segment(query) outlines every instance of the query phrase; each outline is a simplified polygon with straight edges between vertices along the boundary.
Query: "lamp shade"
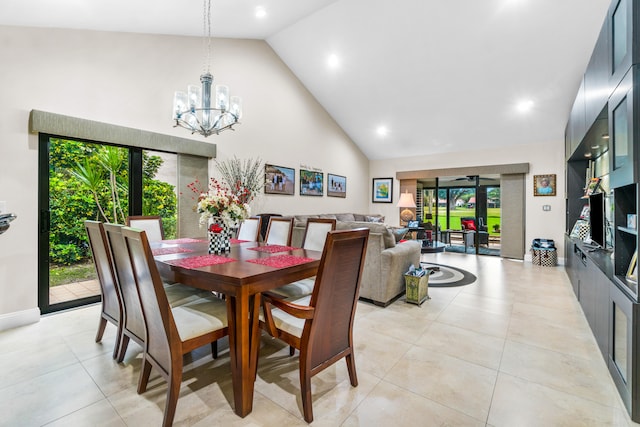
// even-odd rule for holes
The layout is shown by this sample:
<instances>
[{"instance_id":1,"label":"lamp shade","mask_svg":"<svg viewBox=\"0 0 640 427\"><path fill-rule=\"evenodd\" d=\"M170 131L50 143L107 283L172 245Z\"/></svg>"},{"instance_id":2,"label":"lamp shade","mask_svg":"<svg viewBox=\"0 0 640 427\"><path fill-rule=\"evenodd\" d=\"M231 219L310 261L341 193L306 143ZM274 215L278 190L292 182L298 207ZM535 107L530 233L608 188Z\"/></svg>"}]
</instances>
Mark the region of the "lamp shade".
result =
<instances>
[{"instance_id":1,"label":"lamp shade","mask_svg":"<svg viewBox=\"0 0 640 427\"><path fill-rule=\"evenodd\" d=\"M413 194L408 192L402 193L401 192L400 198L396 206L402 208L416 208L416 205L414 201Z\"/></svg>"}]
</instances>

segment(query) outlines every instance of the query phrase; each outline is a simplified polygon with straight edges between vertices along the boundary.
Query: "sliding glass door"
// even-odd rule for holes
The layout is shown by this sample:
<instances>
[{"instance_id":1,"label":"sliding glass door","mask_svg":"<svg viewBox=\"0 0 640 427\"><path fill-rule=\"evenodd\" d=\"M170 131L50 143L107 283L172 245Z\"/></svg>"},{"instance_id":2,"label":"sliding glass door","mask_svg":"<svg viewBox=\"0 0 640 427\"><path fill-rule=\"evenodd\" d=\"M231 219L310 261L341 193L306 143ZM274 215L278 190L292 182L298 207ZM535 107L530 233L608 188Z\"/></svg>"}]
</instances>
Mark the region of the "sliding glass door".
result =
<instances>
[{"instance_id":1,"label":"sliding glass door","mask_svg":"<svg viewBox=\"0 0 640 427\"><path fill-rule=\"evenodd\" d=\"M175 236L176 211L175 175L175 166L173 172L163 166L166 162L163 157L176 155L152 154L137 148L109 145L91 141L81 141L41 134L39 141L39 294L38 298L40 310L44 313L100 301L100 291L92 261L84 226L85 219L124 224L128 215L161 215L167 227L165 236Z\"/></svg>"}]
</instances>

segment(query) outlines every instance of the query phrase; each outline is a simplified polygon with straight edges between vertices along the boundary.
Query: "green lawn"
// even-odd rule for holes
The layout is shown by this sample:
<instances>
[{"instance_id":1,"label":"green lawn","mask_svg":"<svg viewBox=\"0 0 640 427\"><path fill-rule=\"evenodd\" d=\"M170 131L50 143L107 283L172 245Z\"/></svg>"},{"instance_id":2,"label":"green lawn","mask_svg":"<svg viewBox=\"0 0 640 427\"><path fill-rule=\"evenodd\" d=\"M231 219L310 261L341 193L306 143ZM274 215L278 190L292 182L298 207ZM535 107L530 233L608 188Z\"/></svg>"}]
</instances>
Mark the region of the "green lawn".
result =
<instances>
[{"instance_id":1,"label":"green lawn","mask_svg":"<svg viewBox=\"0 0 640 427\"><path fill-rule=\"evenodd\" d=\"M449 229L458 229L458 230L462 228L460 219L463 217L471 217L475 218L475 208L460 207L450 210L450 218ZM500 220L501 208L488 208L487 213L486 224L490 235L499 235L499 233L495 233L493 227L496 223L500 227ZM441 229L446 229L446 208L439 208L438 213L438 218Z\"/></svg>"},{"instance_id":2,"label":"green lawn","mask_svg":"<svg viewBox=\"0 0 640 427\"><path fill-rule=\"evenodd\" d=\"M91 261L87 263L82 263L69 266L52 266L50 269L50 278L49 283L50 287L88 280L96 279L95 267Z\"/></svg>"}]
</instances>

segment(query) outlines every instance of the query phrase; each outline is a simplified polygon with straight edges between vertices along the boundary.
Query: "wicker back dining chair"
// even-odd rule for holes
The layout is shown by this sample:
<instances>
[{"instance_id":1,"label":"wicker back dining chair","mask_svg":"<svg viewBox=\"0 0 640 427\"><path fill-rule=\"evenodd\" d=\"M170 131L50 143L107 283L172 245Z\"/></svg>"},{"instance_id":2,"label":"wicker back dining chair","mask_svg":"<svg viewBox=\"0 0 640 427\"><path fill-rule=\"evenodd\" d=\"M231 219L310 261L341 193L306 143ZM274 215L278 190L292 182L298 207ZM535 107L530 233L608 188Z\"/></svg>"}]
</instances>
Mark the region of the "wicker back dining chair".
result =
<instances>
[{"instance_id":1,"label":"wicker back dining chair","mask_svg":"<svg viewBox=\"0 0 640 427\"><path fill-rule=\"evenodd\" d=\"M274 294L267 292L262 295L263 311L261 326L271 335L300 350L299 362L300 380L304 418L309 423L313 421L311 386L311 377L343 358L346 360L351 386L358 386L354 356L353 335L353 327L369 232L368 228L329 232L325 245L312 295L293 301L286 300Z\"/></svg>"}]
</instances>

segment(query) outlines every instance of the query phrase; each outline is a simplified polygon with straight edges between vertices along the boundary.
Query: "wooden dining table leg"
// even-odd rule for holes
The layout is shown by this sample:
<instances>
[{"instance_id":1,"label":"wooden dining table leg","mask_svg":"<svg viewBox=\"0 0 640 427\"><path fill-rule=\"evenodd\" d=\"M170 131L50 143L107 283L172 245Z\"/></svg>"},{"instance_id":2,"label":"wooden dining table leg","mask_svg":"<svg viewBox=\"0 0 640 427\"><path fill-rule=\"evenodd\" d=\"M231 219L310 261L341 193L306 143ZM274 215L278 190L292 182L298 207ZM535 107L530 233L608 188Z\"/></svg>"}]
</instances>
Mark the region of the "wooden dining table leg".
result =
<instances>
[{"instance_id":1,"label":"wooden dining table leg","mask_svg":"<svg viewBox=\"0 0 640 427\"><path fill-rule=\"evenodd\" d=\"M229 340L235 412L239 416L244 417L252 411L254 384L254 369L252 369L252 345L253 341L251 327L252 320L257 314L254 308L256 304L250 304L250 295L241 290L238 296L227 296L227 304L229 327ZM254 329L253 333L260 333Z\"/></svg>"}]
</instances>

